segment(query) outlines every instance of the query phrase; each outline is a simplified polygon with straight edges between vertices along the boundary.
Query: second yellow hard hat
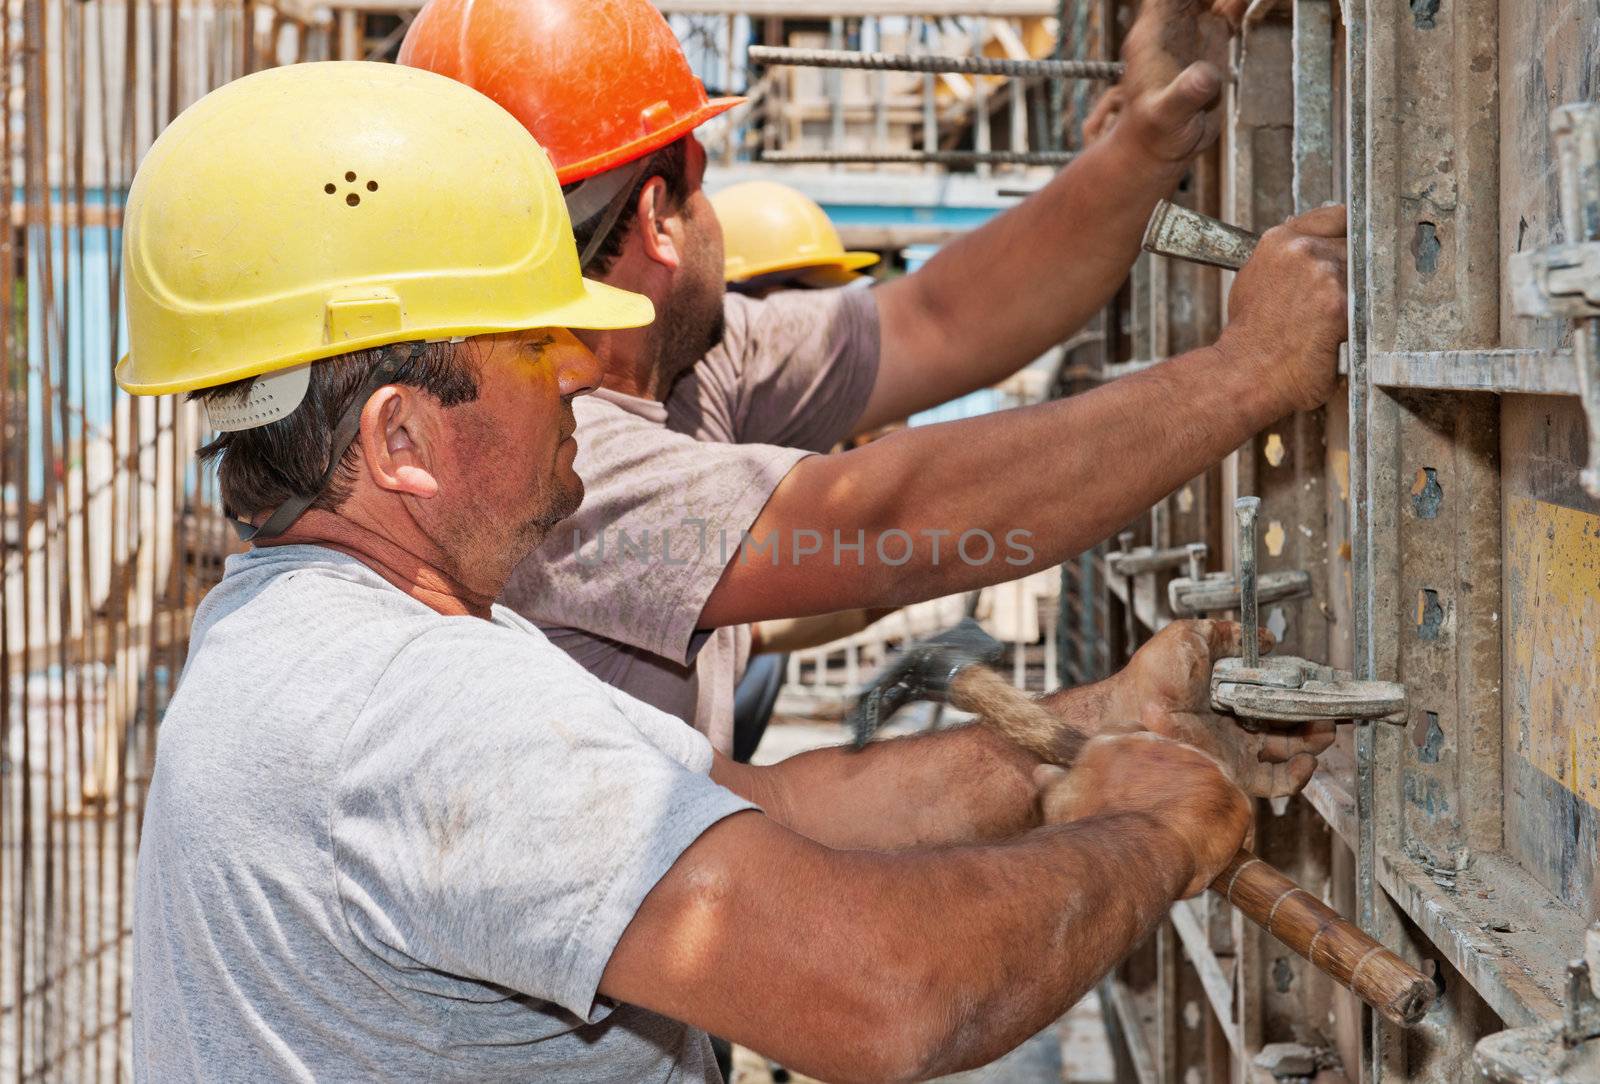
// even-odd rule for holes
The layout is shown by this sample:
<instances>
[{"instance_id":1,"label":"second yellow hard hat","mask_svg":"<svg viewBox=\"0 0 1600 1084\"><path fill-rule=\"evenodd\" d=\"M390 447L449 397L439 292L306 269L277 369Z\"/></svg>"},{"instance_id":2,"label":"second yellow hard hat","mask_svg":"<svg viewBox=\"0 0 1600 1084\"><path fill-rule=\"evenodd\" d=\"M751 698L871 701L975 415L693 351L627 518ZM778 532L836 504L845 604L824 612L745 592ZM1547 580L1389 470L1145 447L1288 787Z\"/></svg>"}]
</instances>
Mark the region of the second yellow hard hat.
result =
<instances>
[{"instance_id":1,"label":"second yellow hard hat","mask_svg":"<svg viewBox=\"0 0 1600 1084\"><path fill-rule=\"evenodd\" d=\"M846 251L835 227L819 205L797 190L776 182L754 181L731 185L710 198L723 229L725 241L725 281L739 284L758 277L783 272L803 272L808 285L839 285L859 277L855 272L879 261L875 253Z\"/></svg>"}]
</instances>

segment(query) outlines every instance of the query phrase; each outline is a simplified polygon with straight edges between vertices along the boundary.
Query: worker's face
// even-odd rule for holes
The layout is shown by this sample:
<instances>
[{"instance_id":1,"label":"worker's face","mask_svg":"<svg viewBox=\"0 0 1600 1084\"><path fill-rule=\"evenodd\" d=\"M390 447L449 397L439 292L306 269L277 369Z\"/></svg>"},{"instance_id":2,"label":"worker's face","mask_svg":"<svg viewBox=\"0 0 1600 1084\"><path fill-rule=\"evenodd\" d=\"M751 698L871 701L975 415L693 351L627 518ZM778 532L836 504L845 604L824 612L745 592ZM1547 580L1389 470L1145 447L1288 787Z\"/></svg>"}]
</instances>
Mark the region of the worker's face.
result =
<instances>
[{"instance_id":1,"label":"worker's face","mask_svg":"<svg viewBox=\"0 0 1600 1084\"><path fill-rule=\"evenodd\" d=\"M439 474L442 491L454 494L447 530L457 537L442 540L445 550L468 560L489 560L502 555L484 551L502 547L514 561L533 549L556 523L575 512L583 497L583 484L572 466L576 452L572 399L599 386L600 370L593 354L565 329L546 329L483 337L474 341L480 375L478 399L444 411L446 422Z\"/></svg>"},{"instance_id":2,"label":"worker's face","mask_svg":"<svg viewBox=\"0 0 1600 1084\"><path fill-rule=\"evenodd\" d=\"M703 188L707 154L697 139L688 139L688 169L689 193L678 212L683 254L668 297L658 303L653 335L656 371L667 376L669 383L688 372L703 356L720 343L723 333L724 254L722 228Z\"/></svg>"}]
</instances>

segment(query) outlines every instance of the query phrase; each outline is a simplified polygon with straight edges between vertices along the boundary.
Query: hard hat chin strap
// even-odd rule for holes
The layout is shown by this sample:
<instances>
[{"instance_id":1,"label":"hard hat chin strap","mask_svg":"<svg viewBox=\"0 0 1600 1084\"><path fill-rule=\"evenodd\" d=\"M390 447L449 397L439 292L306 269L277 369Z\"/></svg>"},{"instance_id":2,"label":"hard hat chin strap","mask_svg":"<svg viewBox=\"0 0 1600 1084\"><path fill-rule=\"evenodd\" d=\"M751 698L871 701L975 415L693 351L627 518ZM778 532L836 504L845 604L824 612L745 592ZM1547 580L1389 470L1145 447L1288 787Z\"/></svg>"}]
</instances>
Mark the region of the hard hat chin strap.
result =
<instances>
[{"instance_id":1,"label":"hard hat chin strap","mask_svg":"<svg viewBox=\"0 0 1600 1084\"><path fill-rule=\"evenodd\" d=\"M227 512L226 516L242 542L259 544L275 539L291 526L323 493L337 470L346 451L359 433L361 412L369 398L380 388L390 383L410 364L420 358L427 345L425 341L411 343L410 351L404 355L388 350L374 368L368 379L340 416L333 433L327 467L319 480L308 494L294 496L285 501L258 527Z\"/></svg>"},{"instance_id":2,"label":"hard hat chin strap","mask_svg":"<svg viewBox=\"0 0 1600 1084\"><path fill-rule=\"evenodd\" d=\"M647 155L623 166L587 179L565 197L571 221L575 227L603 212L603 216L580 255L580 270L587 270L598 252L614 229L624 211L635 184L646 168L652 156Z\"/></svg>"}]
</instances>

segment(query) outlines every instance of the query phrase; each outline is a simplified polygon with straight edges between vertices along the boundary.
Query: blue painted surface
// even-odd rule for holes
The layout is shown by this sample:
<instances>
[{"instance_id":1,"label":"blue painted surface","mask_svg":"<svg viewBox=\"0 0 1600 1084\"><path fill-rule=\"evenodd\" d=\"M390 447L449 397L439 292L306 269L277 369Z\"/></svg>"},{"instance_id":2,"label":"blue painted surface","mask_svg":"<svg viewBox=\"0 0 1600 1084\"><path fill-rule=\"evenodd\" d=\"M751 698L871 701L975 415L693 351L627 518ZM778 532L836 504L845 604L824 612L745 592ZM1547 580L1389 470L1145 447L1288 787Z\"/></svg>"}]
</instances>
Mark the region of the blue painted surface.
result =
<instances>
[{"instance_id":1,"label":"blue painted surface","mask_svg":"<svg viewBox=\"0 0 1600 1084\"><path fill-rule=\"evenodd\" d=\"M1004 210L998 207L935 206L919 205L822 203L823 208L834 223L839 226L880 227L908 225L935 226L945 228L968 229L980 226Z\"/></svg>"}]
</instances>

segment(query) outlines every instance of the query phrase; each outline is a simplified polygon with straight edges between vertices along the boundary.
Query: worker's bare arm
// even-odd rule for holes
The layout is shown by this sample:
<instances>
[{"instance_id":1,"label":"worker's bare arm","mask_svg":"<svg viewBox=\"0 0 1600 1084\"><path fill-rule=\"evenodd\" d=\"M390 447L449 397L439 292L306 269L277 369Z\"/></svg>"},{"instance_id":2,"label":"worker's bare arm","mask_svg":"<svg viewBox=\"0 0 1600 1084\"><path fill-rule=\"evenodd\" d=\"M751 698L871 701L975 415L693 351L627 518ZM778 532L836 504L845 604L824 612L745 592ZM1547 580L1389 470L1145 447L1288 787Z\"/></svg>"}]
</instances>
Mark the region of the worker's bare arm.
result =
<instances>
[{"instance_id":1,"label":"worker's bare arm","mask_svg":"<svg viewBox=\"0 0 1600 1084\"><path fill-rule=\"evenodd\" d=\"M832 847L882 850L1003 838L1040 824L1032 771L1041 762L983 726L967 726L939 732L875 742L860 750L839 747L802 753L769 767L742 765L719 757L711 775L718 782L762 806L770 817L803 836ZM1052 707L1065 724L1096 734L1104 724L1105 687L1100 684L1068 690L1053 698Z\"/></svg>"},{"instance_id":2,"label":"worker's bare arm","mask_svg":"<svg viewBox=\"0 0 1600 1084\"><path fill-rule=\"evenodd\" d=\"M883 850L1004 838L1040 824L1032 777L1040 759L1010 744L987 726L975 725L874 743L858 751L845 746L808 752L767 767L738 764L718 755L712 778L762 807L768 816L803 836L832 847ZM1262 798L1299 792L1315 770L1316 757L1333 742L1333 723L1309 723L1295 729L1253 734L1209 707L1210 675L1216 659L1240 653L1240 627L1231 621L1178 621L1142 646L1126 668L1102 682L1058 691L1041 700L1061 722L1062 759L1076 748L1076 736L1126 732L1138 728L1192 745L1219 759L1245 792Z\"/></svg>"},{"instance_id":3,"label":"worker's bare arm","mask_svg":"<svg viewBox=\"0 0 1600 1084\"><path fill-rule=\"evenodd\" d=\"M1222 85L1218 71L1206 63L1187 68L1202 37L1200 5L1190 0L1147 1L1123 48L1127 71L1117 91L1121 105L1116 124L1026 202L946 246L920 271L877 288L882 344L878 378L861 423L865 430L1003 379L1079 329L1114 296L1137 256L1144 227L1157 201L1171 194L1194 156L1214 139L1218 123L1212 109Z\"/></svg>"},{"instance_id":4,"label":"worker's bare arm","mask_svg":"<svg viewBox=\"0 0 1600 1084\"><path fill-rule=\"evenodd\" d=\"M1084 767L1054 786L1045 804L1074 823L1039 829L1007 843L886 852L826 848L757 813L739 814L720 823L689 848L648 896L613 953L600 985L601 994L690 1022L777 1058L792 1069L839 1082L913 1080L984 1063L1048 1025L1151 929L1178 895L1200 890L1234 853L1248 822L1248 804L1207 757L1173 742L1099 738L1085 752Z\"/></svg>"},{"instance_id":5,"label":"worker's bare arm","mask_svg":"<svg viewBox=\"0 0 1600 1084\"><path fill-rule=\"evenodd\" d=\"M1322 404L1335 386L1337 348L1345 333L1344 209L1326 207L1268 231L1230 293L1230 324L1218 343L1072 398L962 421L908 429L849 452L803 459L781 482L749 532L778 549L742 551L729 562L698 623L708 627L869 606L895 606L1013 579L1028 571L1056 565L1099 541L1285 413Z\"/></svg>"}]
</instances>

